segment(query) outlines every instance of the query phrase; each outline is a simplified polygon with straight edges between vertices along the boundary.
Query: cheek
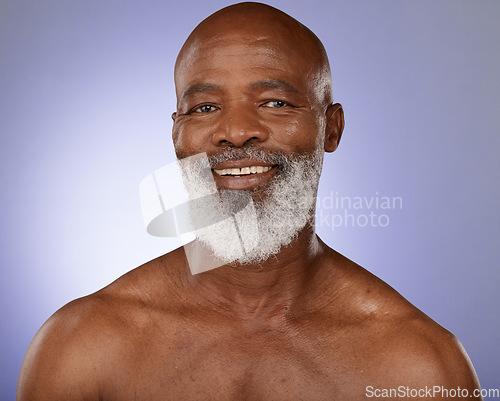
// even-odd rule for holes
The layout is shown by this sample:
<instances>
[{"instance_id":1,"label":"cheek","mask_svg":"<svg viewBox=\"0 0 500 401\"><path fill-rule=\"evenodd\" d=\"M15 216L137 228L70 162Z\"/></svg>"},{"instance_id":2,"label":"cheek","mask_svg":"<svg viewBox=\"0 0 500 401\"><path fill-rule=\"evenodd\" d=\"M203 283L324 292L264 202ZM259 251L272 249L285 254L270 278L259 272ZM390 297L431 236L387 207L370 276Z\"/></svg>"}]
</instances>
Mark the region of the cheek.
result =
<instances>
[{"instance_id":1,"label":"cheek","mask_svg":"<svg viewBox=\"0 0 500 401\"><path fill-rule=\"evenodd\" d=\"M302 125L300 121L298 120L296 120L289 123L286 128L286 134L292 137L296 137L301 131L302 129Z\"/></svg>"},{"instance_id":2,"label":"cheek","mask_svg":"<svg viewBox=\"0 0 500 401\"><path fill-rule=\"evenodd\" d=\"M205 124L195 124L190 117L181 117L173 124L172 135L175 152L178 158L182 158L203 152L203 148L210 136L210 128Z\"/></svg>"},{"instance_id":3,"label":"cheek","mask_svg":"<svg viewBox=\"0 0 500 401\"><path fill-rule=\"evenodd\" d=\"M313 115L308 115L288 121L286 127L284 131L285 137L280 139L289 143L294 149L294 151L301 153L315 150L318 142L321 138L322 134L321 121Z\"/></svg>"}]
</instances>

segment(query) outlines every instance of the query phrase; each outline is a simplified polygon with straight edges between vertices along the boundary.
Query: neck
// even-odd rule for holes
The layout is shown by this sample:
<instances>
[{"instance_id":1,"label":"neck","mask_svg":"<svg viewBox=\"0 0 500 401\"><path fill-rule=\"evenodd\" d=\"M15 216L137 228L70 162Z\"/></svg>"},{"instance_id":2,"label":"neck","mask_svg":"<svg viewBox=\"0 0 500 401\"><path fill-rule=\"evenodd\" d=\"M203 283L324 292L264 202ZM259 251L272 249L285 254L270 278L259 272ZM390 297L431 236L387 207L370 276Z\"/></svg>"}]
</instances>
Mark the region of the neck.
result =
<instances>
[{"instance_id":1,"label":"neck","mask_svg":"<svg viewBox=\"0 0 500 401\"><path fill-rule=\"evenodd\" d=\"M196 294L204 298L215 308L227 311L228 308L238 314L260 318L265 318L288 309L299 300L304 293L319 267L324 245L320 241L316 235L313 226L307 224L292 243L282 248L278 254L259 264L231 265L225 265L206 272L190 276L189 283Z\"/></svg>"}]
</instances>

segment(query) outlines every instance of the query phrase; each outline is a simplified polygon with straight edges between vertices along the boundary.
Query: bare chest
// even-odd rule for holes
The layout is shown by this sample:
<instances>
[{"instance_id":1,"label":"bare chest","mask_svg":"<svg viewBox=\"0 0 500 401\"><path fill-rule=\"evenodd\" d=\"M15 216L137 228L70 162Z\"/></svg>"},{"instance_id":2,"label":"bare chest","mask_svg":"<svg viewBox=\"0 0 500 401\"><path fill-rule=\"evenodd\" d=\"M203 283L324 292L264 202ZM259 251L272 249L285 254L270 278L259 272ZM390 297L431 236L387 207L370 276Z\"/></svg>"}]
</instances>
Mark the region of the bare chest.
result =
<instances>
[{"instance_id":1,"label":"bare chest","mask_svg":"<svg viewBox=\"0 0 500 401\"><path fill-rule=\"evenodd\" d=\"M109 378L109 396L103 399L118 400L154 401L181 400L277 400L340 400L361 399L365 388L359 378L364 374L360 370L352 353L348 353L345 346L335 352L335 341L327 337L308 338L303 336L292 336L281 333L265 332L251 336L238 336L212 332L202 333L183 332L164 341L154 337L149 342L133 348L129 356L117 365L114 375Z\"/></svg>"}]
</instances>

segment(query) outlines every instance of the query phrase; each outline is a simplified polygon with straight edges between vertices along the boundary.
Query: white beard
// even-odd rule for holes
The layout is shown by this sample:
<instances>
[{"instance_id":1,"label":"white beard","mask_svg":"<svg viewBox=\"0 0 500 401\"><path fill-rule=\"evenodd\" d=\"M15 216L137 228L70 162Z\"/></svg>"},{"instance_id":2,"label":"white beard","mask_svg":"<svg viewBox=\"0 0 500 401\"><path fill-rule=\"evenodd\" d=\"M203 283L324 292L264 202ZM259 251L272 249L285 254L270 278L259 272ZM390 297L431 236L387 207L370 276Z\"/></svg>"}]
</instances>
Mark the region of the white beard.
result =
<instances>
[{"instance_id":1,"label":"white beard","mask_svg":"<svg viewBox=\"0 0 500 401\"><path fill-rule=\"evenodd\" d=\"M226 148L218 155L208 158L211 166L227 161L245 158L267 162L278 165L278 171L263 191L262 199L252 201L252 191L237 191L221 190L215 202L190 203L190 219L196 228L196 238L213 252L214 256L224 264L254 264L262 262L277 254L283 246L290 244L307 224L314 225L314 215L317 191L324 153L319 145L313 154L296 156L264 151L252 147L240 149ZM208 182L206 171L200 174L200 163L182 163L185 184L189 194L196 198L213 193L214 181ZM207 226L207 220L219 222Z\"/></svg>"}]
</instances>

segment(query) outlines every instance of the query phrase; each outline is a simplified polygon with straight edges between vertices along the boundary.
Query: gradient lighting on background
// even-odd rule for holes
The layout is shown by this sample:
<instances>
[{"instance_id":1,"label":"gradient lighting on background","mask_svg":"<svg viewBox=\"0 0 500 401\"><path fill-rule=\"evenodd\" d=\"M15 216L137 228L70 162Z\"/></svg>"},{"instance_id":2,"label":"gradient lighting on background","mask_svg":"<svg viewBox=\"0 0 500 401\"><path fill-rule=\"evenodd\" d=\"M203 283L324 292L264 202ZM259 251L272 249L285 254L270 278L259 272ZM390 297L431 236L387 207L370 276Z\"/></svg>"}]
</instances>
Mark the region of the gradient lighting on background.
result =
<instances>
[{"instance_id":1,"label":"gradient lighting on background","mask_svg":"<svg viewBox=\"0 0 500 401\"><path fill-rule=\"evenodd\" d=\"M317 230L324 241L389 283L423 311L459 337L473 361L483 388L498 388L500 275L498 268L499 216L500 68L500 2L441 1L346 1L269 1L305 24L321 38L332 61L335 99L344 105L347 126L338 151L326 157L318 202L331 196L366 197L381 196L402 197L402 208L387 211L388 227L336 227L321 222ZM13 399L22 358L35 332L52 313L72 299L94 292L127 271L178 246L175 240L150 237L143 226L137 187L144 176L175 159L170 137L171 115L174 110L173 63L183 41L199 21L230 2L100 1L6 1L0 4L0 31L1 219L3 231L1 250L1 400Z\"/></svg>"}]
</instances>

